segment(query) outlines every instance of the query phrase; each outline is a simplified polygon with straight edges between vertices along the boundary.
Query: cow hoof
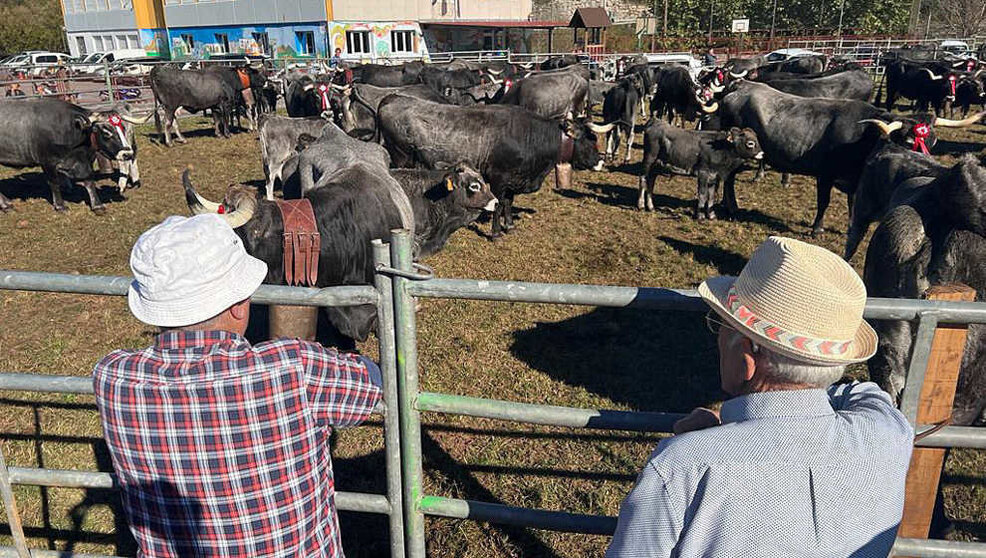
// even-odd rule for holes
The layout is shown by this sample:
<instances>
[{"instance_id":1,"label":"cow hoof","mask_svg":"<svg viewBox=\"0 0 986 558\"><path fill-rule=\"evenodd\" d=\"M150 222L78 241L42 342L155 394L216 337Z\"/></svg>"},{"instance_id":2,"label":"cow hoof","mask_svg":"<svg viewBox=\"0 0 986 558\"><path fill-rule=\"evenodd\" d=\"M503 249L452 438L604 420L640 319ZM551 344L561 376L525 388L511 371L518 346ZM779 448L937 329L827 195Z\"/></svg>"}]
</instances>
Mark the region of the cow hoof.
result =
<instances>
[{"instance_id":1,"label":"cow hoof","mask_svg":"<svg viewBox=\"0 0 986 558\"><path fill-rule=\"evenodd\" d=\"M710 220L716 220L717 218L717 216L715 212L709 212L708 216L706 217Z\"/></svg>"},{"instance_id":2,"label":"cow hoof","mask_svg":"<svg viewBox=\"0 0 986 558\"><path fill-rule=\"evenodd\" d=\"M188 141L184 138L179 138L175 141L178 143L182 144L186 144L187 142Z\"/></svg>"},{"instance_id":3,"label":"cow hoof","mask_svg":"<svg viewBox=\"0 0 986 558\"><path fill-rule=\"evenodd\" d=\"M56 212L67 212L68 210L67 206L63 205L54 205L53 207Z\"/></svg>"},{"instance_id":4,"label":"cow hoof","mask_svg":"<svg viewBox=\"0 0 986 558\"><path fill-rule=\"evenodd\" d=\"M106 207L101 205L102 206L93 207L92 209L93 213L100 216L105 215L107 211Z\"/></svg>"},{"instance_id":5,"label":"cow hoof","mask_svg":"<svg viewBox=\"0 0 986 558\"><path fill-rule=\"evenodd\" d=\"M139 189L141 186L142 185L140 181L139 181L132 183L129 187L129 189Z\"/></svg>"},{"instance_id":6,"label":"cow hoof","mask_svg":"<svg viewBox=\"0 0 986 558\"><path fill-rule=\"evenodd\" d=\"M706 217L703 213L699 213L695 215L694 218L699 221L702 221L706 219Z\"/></svg>"},{"instance_id":7,"label":"cow hoof","mask_svg":"<svg viewBox=\"0 0 986 558\"><path fill-rule=\"evenodd\" d=\"M821 236L825 231L824 228L818 227L811 229L810 236L813 238L817 238Z\"/></svg>"}]
</instances>

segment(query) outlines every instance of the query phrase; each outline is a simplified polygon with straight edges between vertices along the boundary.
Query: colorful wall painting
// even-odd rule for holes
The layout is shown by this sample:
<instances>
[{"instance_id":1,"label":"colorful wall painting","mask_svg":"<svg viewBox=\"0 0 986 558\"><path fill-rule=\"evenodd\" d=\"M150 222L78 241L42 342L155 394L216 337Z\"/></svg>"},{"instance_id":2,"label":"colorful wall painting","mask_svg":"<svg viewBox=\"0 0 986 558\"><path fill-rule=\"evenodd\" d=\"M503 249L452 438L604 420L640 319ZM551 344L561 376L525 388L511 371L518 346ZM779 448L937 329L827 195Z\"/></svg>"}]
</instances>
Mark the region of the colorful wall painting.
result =
<instances>
[{"instance_id":1,"label":"colorful wall painting","mask_svg":"<svg viewBox=\"0 0 986 558\"><path fill-rule=\"evenodd\" d=\"M336 48L341 49L343 59L363 59L390 58L403 56L414 57L426 57L428 53L428 47L422 37L421 27L415 21L385 22L352 22L330 21L328 25L330 32L330 53L334 53ZM347 54L346 31L365 31L370 33L370 54ZM409 31L413 32L412 52L392 52L391 31Z\"/></svg>"},{"instance_id":2,"label":"colorful wall painting","mask_svg":"<svg viewBox=\"0 0 986 558\"><path fill-rule=\"evenodd\" d=\"M139 29L139 38L141 46L145 51L149 57L157 57L168 58L170 55L168 46L169 46L167 31L164 29Z\"/></svg>"},{"instance_id":3,"label":"colorful wall painting","mask_svg":"<svg viewBox=\"0 0 986 558\"><path fill-rule=\"evenodd\" d=\"M226 53L256 55L264 54L263 40L265 35L272 55L276 58L307 58L328 56L325 27L320 24L294 24L281 26L213 27L177 28L169 28L171 57L176 60L192 58L207 59L213 55ZM308 37L314 38L314 52L307 52L306 44ZM225 35L229 45L228 52L218 36Z\"/></svg>"}]
</instances>

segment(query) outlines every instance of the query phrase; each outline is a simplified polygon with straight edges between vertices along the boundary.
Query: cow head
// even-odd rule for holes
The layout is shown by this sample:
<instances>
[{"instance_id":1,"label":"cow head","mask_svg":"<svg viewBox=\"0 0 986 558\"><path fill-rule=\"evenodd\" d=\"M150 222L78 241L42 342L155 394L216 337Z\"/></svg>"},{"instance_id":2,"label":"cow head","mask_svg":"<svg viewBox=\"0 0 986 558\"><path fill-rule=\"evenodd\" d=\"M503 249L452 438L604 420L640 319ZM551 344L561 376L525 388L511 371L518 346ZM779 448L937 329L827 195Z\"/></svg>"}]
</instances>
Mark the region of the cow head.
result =
<instances>
[{"instance_id":1,"label":"cow head","mask_svg":"<svg viewBox=\"0 0 986 558\"><path fill-rule=\"evenodd\" d=\"M604 166L604 160L598 151L596 133L605 133L612 129L615 124L611 124L604 126L599 126L587 121L578 121L571 119L562 122L563 135L571 139L573 143L571 161L572 166L577 170L589 170L602 171Z\"/></svg>"},{"instance_id":2,"label":"cow head","mask_svg":"<svg viewBox=\"0 0 986 558\"><path fill-rule=\"evenodd\" d=\"M480 173L465 163L450 165L439 163L435 167L446 171L441 184L436 185L426 192L425 196L432 200L438 200L448 198L452 201L453 205L463 208L470 212L483 210L492 212L497 202L497 198L493 195L488 184Z\"/></svg>"},{"instance_id":3,"label":"cow head","mask_svg":"<svg viewBox=\"0 0 986 558\"><path fill-rule=\"evenodd\" d=\"M727 134L727 141L731 144L738 155L742 158L759 160L763 158L763 153L756 134L751 128L745 128L731 127Z\"/></svg>"},{"instance_id":4,"label":"cow head","mask_svg":"<svg viewBox=\"0 0 986 558\"><path fill-rule=\"evenodd\" d=\"M961 100L966 101L970 104L981 104L986 103L986 91L982 81L972 76L965 76L960 80L956 90L956 98Z\"/></svg>"},{"instance_id":5,"label":"cow head","mask_svg":"<svg viewBox=\"0 0 986 558\"><path fill-rule=\"evenodd\" d=\"M872 125L879 129L885 138L916 151L927 153L938 142L934 127L953 128L959 128L971 126L986 116L986 112L981 112L962 120L954 120L942 118L937 118L932 114L928 114L919 119L907 117L898 117L887 114L884 119L868 119L860 121L861 124Z\"/></svg>"},{"instance_id":6,"label":"cow head","mask_svg":"<svg viewBox=\"0 0 986 558\"><path fill-rule=\"evenodd\" d=\"M87 121L78 123L81 129L89 129L92 147L101 154L111 160L126 161L134 158L134 147L130 136L125 128L125 123L136 124L144 124L153 116L153 112L143 119L138 119L114 111L92 112Z\"/></svg>"}]
</instances>

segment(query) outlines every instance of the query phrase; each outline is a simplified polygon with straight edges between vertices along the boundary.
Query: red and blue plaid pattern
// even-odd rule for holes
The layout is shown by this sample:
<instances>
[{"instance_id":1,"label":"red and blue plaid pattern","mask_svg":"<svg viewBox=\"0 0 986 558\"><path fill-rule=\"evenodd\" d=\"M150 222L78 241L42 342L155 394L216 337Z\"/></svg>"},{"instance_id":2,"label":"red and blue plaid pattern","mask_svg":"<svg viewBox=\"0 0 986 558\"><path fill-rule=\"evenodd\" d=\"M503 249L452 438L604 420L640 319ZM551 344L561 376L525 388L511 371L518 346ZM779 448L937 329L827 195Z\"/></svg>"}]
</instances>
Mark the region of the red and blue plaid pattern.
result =
<instances>
[{"instance_id":1,"label":"red and blue plaid pattern","mask_svg":"<svg viewBox=\"0 0 986 558\"><path fill-rule=\"evenodd\" d=\"M382 394L361 359L294 338L252 345L236 334L220 331L194 332L172 331L159 335L154 346L141 351L115 351L99 362L94 369L94 388L110 453L122 490L124 507L143 557L342 557L334 502L335 491L329 451L330 428L353 426L366 419Z\"/></svg>"}]
</instances>

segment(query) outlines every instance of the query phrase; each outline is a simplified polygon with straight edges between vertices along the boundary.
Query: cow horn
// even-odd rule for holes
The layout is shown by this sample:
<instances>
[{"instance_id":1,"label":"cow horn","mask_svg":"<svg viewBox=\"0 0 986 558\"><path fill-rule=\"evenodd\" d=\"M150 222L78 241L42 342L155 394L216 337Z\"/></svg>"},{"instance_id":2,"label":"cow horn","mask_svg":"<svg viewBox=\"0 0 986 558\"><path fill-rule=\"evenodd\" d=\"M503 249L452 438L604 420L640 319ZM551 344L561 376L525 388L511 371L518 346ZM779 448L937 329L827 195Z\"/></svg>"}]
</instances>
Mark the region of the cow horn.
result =
<instances>
[{"instance_id":1,"label":"cow horn","mask_svg":"<svg viewBox=\"0 0 986 558\"><path fill-rule=\"evenodd\" d=\"M710 105L702 105L702 111L708 114L714 113L718 110L718 106L719 106L717 102L714 102Z\"/></svg>"},{"instance_id":2,"label":"cow horn","mask_svg":"<svg viewBox=\"0 0 986 558\"><path fill-rule=\"evenodd\" d=\"M725 87L721 86L710 85L710 89L713 93L717 94L722 92L723 90L724 92Z\"/></svg>"},{"instance_id":3,"label":"cow horn","mask_svg":"<svg viewBox=\"0 0 986 558\"><path fill-rule=\"evenodd\" d=\"M973 74L973 78L976 79L978 79L979 75L986 71L986 69L979 69Z\"/></svg>"},{"instance_id":4,"label":"cow horn","mask_svg":"<svg viewBox=\"0 0 986 558\"><path fill-rule=\"evenodd\" d=\"M981 120L986 114L986 112L980 112L960 121L942 118L936 118L934 122L935 126L946 128L960 128L967 127Z\"/></svg>"},{"instance_id":5,"label":"cow horn","mask_svg":"<svg viewBox=\"0 0 986 558\"><path fill-rule=\"evenodd\" d=\"M137 118L127 115L123 114L119 114L120 118L125 121L132 124L139 125L147 123L154 115L153 111L143 118Z\"/></svg>"},{"instance_id":6,"label":"cow horn","mask_svg":"<svg viewBox=\"0 0 986 558\"><path fill-rule=\"evenodd\" d=\"M615 127L616 123L612 123L603 125L599 125L591 122L586 123L586 125L589 129L595 133L600 134L604 134L609 132Z\"/></svg>"},{"instance_id":7,"label":"cow horn","mask_svg":"<svg viewBox=\"0 0 986 558\"><path fill-rule=\"evenodd\" d=\"M496 71L493 70L487 67L486 71L493 76L498 76L502 74L503 74L504 70Z\"/></svg>"},{"instance_id":8,"label":"cow horn","mask_svg":"<svg viewBox=\"0 0 986 558\"><path fill-rule=\"evenodd\" d=\"M255 195L240 192L239 196L235 196L235 202L233 211L227 214L222 215L231 228L235 229L241 227L251 220L257 210L258 202Z\"/></svg>"},{"instance_id":9,"label":"cow horn","mask_svg":"<svg viewBox=\"0 0 986 558\"><path fill-rule=\"evenodd\" d=\"M933 73L931 69L925 68L921 68L921 70L927 72L932 80L938 80L943 79L943 76L939 76Z\"/></svg>"},{"instance_id":10,"label":"cow horn","mask_svg":"<svg viewBox=\"0 0 986 558\"><path fill-rule=\"evenodd\" d=\"M729 73L731 77L735 79L739 79L743 78L748 74L749 70L744 70L743 72L739 73L735 73L731 71Z\"/></svg>"},{"instance_id":11,"label":"cow horn","mask_svg":"<svg viewBox=\"0 0 986 558\"><path fill-rule=\"evenodd\" d=\"M877 119L864 119L858 122L861 123L871 123L877 126L881 131L885 137L890 135L893 132L902 128L904 123L900 121L895 121L889 125L884 121Z\"/></svg>"},{"instance_id":12,"label":"cow horn","mask_svg":"<svg viewBox=\"0 0 986 558\"><path fill-rule=\"evenodd\" d=\"M196 192L190 178L191 168L186 168L182 175L182 180L185 192L186 202L193 215L208 214L216 214L219 210L220 204L205 199Z\"/></svg>"}]
</instances>

